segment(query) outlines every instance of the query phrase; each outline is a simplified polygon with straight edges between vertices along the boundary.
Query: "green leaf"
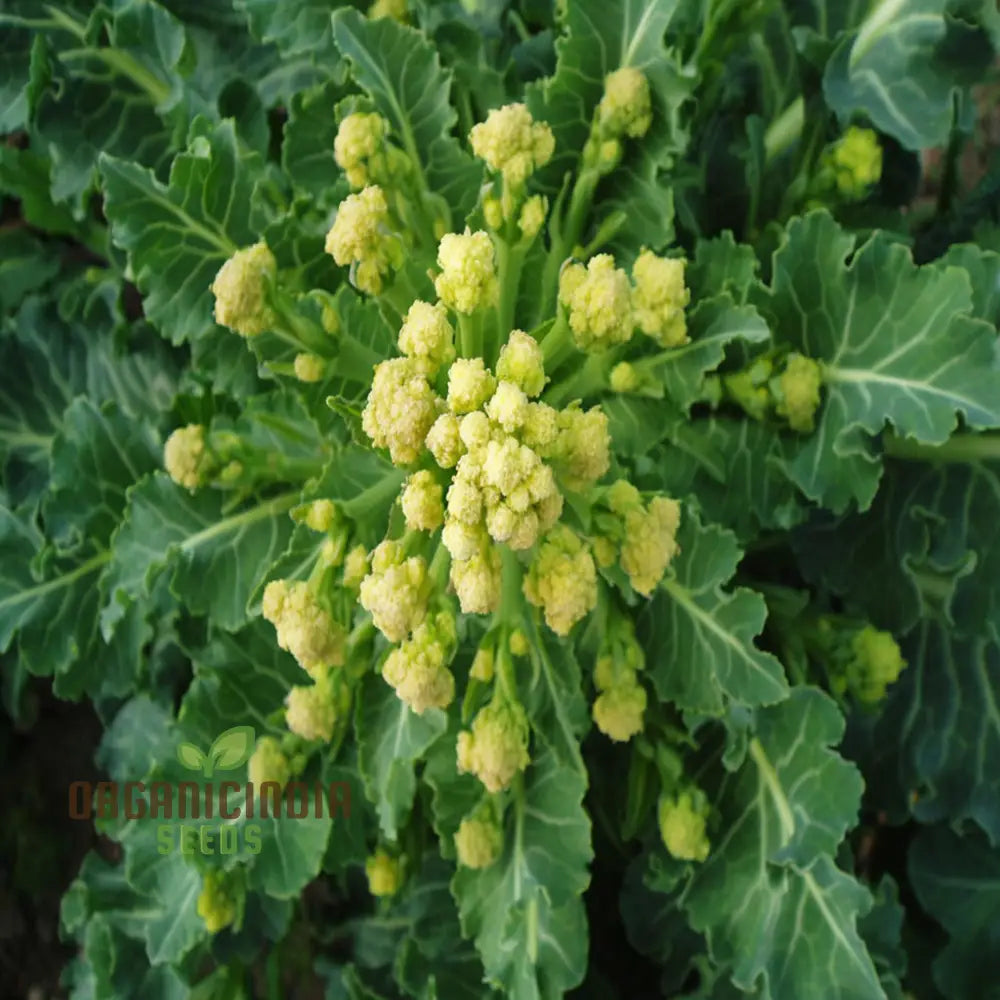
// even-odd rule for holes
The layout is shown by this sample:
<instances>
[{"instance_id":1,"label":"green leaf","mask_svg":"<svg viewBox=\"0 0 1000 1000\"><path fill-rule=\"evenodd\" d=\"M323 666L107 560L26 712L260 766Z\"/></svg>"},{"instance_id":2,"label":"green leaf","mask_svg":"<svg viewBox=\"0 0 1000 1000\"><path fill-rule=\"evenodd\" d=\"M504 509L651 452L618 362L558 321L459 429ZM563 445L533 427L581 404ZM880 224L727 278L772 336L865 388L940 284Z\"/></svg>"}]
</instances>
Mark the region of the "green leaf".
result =
<instances>
[{"instance_id":1,"label":"green leaf","mask_svg":"<svg viewBox=\"0 0 1000 1000\"><path fill-rule=\"evenodd\" d=\"M355 729L359 752L359 764L368 797L376 805L381 833L390 840L396 840L410 812L417 786L415 764L447 729L447 716L440 709L429 709L421 715L414 713L379 675L371 674L364 679L357 702Z\"/></svg>"},{"instance_id":2,"label":"green leaf","mask_svg":"<svg viewBox=\"0 0 1000 1000\"><path fill-rule=\"evenodd\" d=\"M732 983L747 992L761 991L776 1000L815 996L839 1000L879 1000L885 996L872 961L856 929L856 918L872 906L868 891L836 868L830 856L856 818L863 782L855 769L828 748L840 740L844 723L834 703L815 688L797 687L783 704L761 710L747 760L735 774L724 775L716 800L721 822L708 859L697 867L681 899L693 928L706 934L713 962L731 969Z\"/></svg>"},{"instance_id":3,"label":"green leaf","mask_svg":"<svg viewBox=\"0 0 1000 1000\"><path fill-rule=\"evenodd\" d=\"M815 432L804 438L798 455L789 463L789 474L806 495L839 513L854 499L863 511L872 503L882 466L872 449L871 439L890 422L900 435L928 444L942 444L955 429L959 413L972 428L1000 425L1000 366L994 329L970 316L973 296L968 275L958 269L914 265L908 250L879 233L868 240L845 266L855 241L823 210L790 222L781 246L774 255L772 283L755 304L772 319L775 337L823 364L823 398Z\"/></svg>"},{"instance_id":4,"label":"green leaf","mask_svg":"<svg viewBox=\"0 0 1000 1000\"><path fill-rule=\"evenodd\" d=\"M289 111L289 117L285 127L282 148L282 164L293 184L325 204L337 204L349 193L349 189L334 158L334 141L339 127L335 115L336 104L344 97L345 89L332 80L295 96Z\"/></svg>"},{"instance_id":5,"label":"green leaf","mask_svg":"<svg viewBox=\"0 0 1000 1000\"><path fill-rule=\"evenodd\" d=\"M890 1000L905 1000L902 981L907 969L907 954L901 939L905 911L899 900L898 886L891 876L885 874L874 890L874 904L870 912L858 921L858 928L879 973L881 983Z\"/></svg>"},{"instance_id":6,"label":"green leaf","mask_svg":"<svg viewBox=\"0 0 1000 1000\"><path fill-rule=\"evenodd\" d=\"M1000 676L1000 646L988 638L963 638L942 624L926 619L900 644L908 665L893 689L875 729L874 741L889 764L896 763L896 779L900 794L910 794L911 812L922 822L974 819L996 843L1000 843L1000 778L989 762L1000 749L1000 710L995 702Z\"/></svg>"},{"instance_id":7,"label":"green leaf","mask_svg":"<svg viewBox=\"0 0 1000 1000\"><path fill-rule=\"evenodd\" d=\"M59 270L59 258L48 250L40 241L25 229L11 229L0 232L0 311L13 311L27 294L45 285ZM3 183L2 163L0 159L0 190L6 189ZM5 147L0 149L0 157L8 151Z\"/></svg>"},{"instance_id":8,"label":"green leaf","mask_svg":"<svg viewBox=\"0 0 1000 1000\"><path fill-rule=\"evenodd\" d=\"M284 0L277 4L270 0L234 0L234 7L243 13L254 35L264 41L274 43L285 57L309 56L321 64L333 54L330 14L340 5L332 0ZM336 65L328 65L324 72L332 73Z\"/></svg>"},{"instance_id":9,"label":"green leaf","mask_svg":"<svg viewBox=\"0 0 1000 1000\"><path fill-rule=\"evenodd\" d=\"M147 599L158 576L169 572L171 591L193 614L207 614L221 627L232 631L247 622L247 603L261 576L286 547L293 526L287 512L299 500L299 491L286 492L233 513L223 513L221 496L211 490L192 495L172 482L164 473L158 473L143 480L129 492L129 506L114 539L112 556L107 576L108 602L101 614L102 631L110 636L130 603Z\"/></svg>"},{"instance_id":10,"label":"green leaf","mask_svg":"<svg viewBox=\"0 0 1000 1000\"><path fill-rule=\"evenodd\" d=\"M735 302L742 304L746 301L748 293L756 278L760 265L752 247L736 242L731 231L726 231L717 237L698 240L693 258L686 270L686 283L691 291L693 301L699 302L704 298L719 295L726 291Z\"/></svg>"},{"instance_id":11,"label":"green leaf","mask_svg":"<svg viewBox=\"0 0 1000 1000\"><path fill-rule=\"evenodd\" d=\"M171 167L169 182L165 187L149 171L130 161L103 154L100 161L105 197L105 207L114 243L127 252L136 282L144 297L144 312L161 333L175 343L198 339L213 332L211 283L220 267L237 249L253 244L259 238L250 225L248 209L253 188L261 169L259 156L242 153L231 120L210 128L204 121L195 121L188 150L177 155Z\"/></svg>"},{"instance_id":12,"label":"green leaf","mask_svg":"<svg viewBox=\"0 0 1000 1000\"><path fill-rule=\"evenodd\" d=\"M934 980L949 1000L978 1000L993 994L1000 969L1000 851L985 844L980 836L961 836L942 825L921 830L911 848L908 860L909 876L921 906L945 928L951 939L934 961Z\"/></svg>"},{"instance_id":13,"label":"green leaf","mask_svg":"<svg viewBox=\"0 0 1000 1000\"><path fill-rule=\"evenodd\" d=\"M689 503L683 509L678 539L679 551L668 574L638 622L646 648L649 673L659 695L684 710L721 716L729 701L751 706L772 704L789 695L781 664L771 655L756 648L753 641L763 627L767 611L762 597L743 587L728 592L722 588L731 579L742 556L733 533L713 525L705 525Z\"/></svg>"},{"instance_id":14,"label":"green leaf","mask_svg":"<svg viewBox=\"0 0 1000 1000\"><path fill-rule=\"evenodd\" d=\"M191 770L196 770L200 771L208 760L207 756L196 746L191 743L183 742L178 745L177 750L177 758L183 766Z\"/></svg>"},{"instance_id":15,"label":"green leaf","mask_svg":"<svg viewBox=\"0 0 1000 1000\"><path fill-rule=\"evenodd\" d=\"M691 342L668 352L663 371L665 388L668 395L686 414L693 403L703 395L704 375L716 369L725 357L727 345L737 341L749 344L760 344L770 341L770 331L765 321L751 305L737 306L728 294L717 294L713 297L702 299L688 314L688 329Z\"/></svg>"},{"instance_id":16,"label":"green leaf","mask_svg":"<svg viewBox=\"0 0 1000 1000\"><path fill-rule=\"evenodd\" d=\"M451 75L441 67L436 49L422 34L389 18L367 20L356 10L342 8L333 17L333 38L342 55L350 61L354 79L372 99L377 110L389 121L392 132L410 158L421 184L444 198L460 224L476 201L482 171L480 165L463 149L451 134L458 117L450 102Z\"/></svg>"},{"instance_id":17,"label":"green leaf","mask_svg":"<svg viewBox=\"0 0 1000 1000\"><path fill-rule=\"evenodd\" d=\"M546 750L536 754L531 766L515 788L506 817L503 854L494 864L484 870L459 869L451 884L458 905L464 936L473 936L489 980L518 1000L559 996L581 982L586 966L587 936L585 912L580 897L590 882L588 867L592 856L589 819L582 803L586 780L580 773L563 768L554 754Z\"/></svg>"},{"instance_id":18,"label":"green leaf","mask_svg":"<svg viewBox=\"0 0 1000 1000\"><path fill-rule=\"evenodd\" d=\"M987 37L968 25L946 18L949 0L894 0L875 6L857 30L842 39L830 59L823 78L824 97L845 124L860 110L868 115L876 127L894 137L907 149L920 150L946 143L952 127L955 100L967 88L980 81L993 56Z\"/></svg>"},{"instance_id":19,"label":"green leaf","mask_svg":"<svg viewBox=\"0 0 1000 1000\"><path fill-rule=\"evenodd\" d=\"M42 509L47 533L60 549L74 549L89 538L106 542L111 538L125 506L126 490L144 475L154 470L160 463L160 441L147 425L125 415L112 402L99 409L88 399L79 397L63 413L63 425L52 441L50 484Z\"/></svg>"},{"instance_id":20,"label":"green leaf","mask_svg":"<svg viewBox=\"0 0 1000 1000\"><path fill-rule=\"evenodd\" d=\"M245 764L252 754L254 749L254 729L249 726L237 726L229 729L218 736L211 746L209 754L214 766L218 770L234 770Z\"/></svg>"}]
</instances>

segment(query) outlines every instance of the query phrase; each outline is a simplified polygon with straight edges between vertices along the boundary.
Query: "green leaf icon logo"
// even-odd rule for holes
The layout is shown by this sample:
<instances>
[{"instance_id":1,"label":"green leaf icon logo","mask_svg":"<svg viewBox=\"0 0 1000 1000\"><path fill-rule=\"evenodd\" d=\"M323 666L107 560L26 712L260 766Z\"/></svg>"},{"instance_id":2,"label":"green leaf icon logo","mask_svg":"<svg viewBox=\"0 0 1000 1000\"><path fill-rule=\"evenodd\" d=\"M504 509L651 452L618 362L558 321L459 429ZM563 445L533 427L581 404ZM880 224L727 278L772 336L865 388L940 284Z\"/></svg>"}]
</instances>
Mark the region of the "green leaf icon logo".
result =
<instances>
[{"instance_id":1,"label":"green leaf icon logo","mask_svg":"<svg viewBox=\"0 0 1000 1000\"><path fill-rule=\"evenodd\" d=\"M253 728L249 726L238 726L225 731L215 740L209 752L209 769L205 775L210 778L212 769L223 770L233 770L242 766L252 754L255 742L255 736Z\"/></svg>"},{"instance_id":2,"label":"green leaf icon logo","mask_svg":"<svg viewBox=\"0 0 1000 1000\"><path fill-rule=\"evenodd\" d=\"M194 744L187 742L182 742L177 748L177 756L179 761L185 768L196 771L204 768L208 760L204 753Z\"/></svg>"}]
</instances>

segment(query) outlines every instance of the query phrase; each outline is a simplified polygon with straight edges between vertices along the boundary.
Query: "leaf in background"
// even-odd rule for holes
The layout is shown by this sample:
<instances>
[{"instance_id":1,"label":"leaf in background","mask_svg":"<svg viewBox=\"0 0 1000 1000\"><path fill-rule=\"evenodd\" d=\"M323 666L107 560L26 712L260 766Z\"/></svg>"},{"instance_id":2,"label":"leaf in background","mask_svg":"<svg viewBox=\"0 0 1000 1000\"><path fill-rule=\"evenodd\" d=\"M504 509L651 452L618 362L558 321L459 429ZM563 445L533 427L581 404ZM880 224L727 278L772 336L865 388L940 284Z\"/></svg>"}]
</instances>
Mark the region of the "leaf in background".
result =
<instances>
[{"instance_id":1,"label":"leaf in background","mask_svg":"<svg viewBox=\"0 0 1000 1000\"><path fill-rule=\"evenodd\" d=\"M329 81L298 95L293 99L285 127L282 148L282 163L286 173L294 185L325 204L334 205L339 203L350 191L334 158L334 141L339 127L335 115L335 108L345 94L345 88L335 82Z\"/></svg>"},{"instance_id":2,"label":"leaf in background","mask_svg":"<svg viewBox=\"0 0 1000 1000\"><path fill-rule=\"evenodd\" d=\"M333 38L342 55L350 61L354 79L370 96L379 112L389 121L393 135L409 156L420 180L432 191L443 197L453 212L452 228L458 228L475 203L482 174L482 168L451 135L458 116L450 104L451 75L441 67L436 49L422 34L389 18L367 20L356 10L342 8L333 17Z\"/></svg>"},{"instance_id":3,"label":"leaf in background","mask_svg":"<svg viewBox=\"0 0 1000 1000\"><path fill-rule=\"evenodd\" d=\"M187 43L183 25L156 3L133 0L107 17L103 30L107 32L107 44L94 38L94 26L61 11L59 20L69 31L53 32L57 88L50 88L38 105L36 130L52 161L51 182L52 198L57 202L77 200L91 187L99 155L124 156L163 175L176 139L183 137L184 114L170 115L184 94L180 63Z\"/></svg>"},{"instance_id":4,"label":"leaf in background","mask_svg":"<svg viewBox=\"0 0 1000 1000\"><path fill-rule=\"evenodd\" d=\"M761 987L773 998L820 996L834 1000L879 1000L884 997L874 965L856 929L856 919L872 907L869 891L834 866L832 856L847 829L855 823L863 784L858 771L829 748L840 740L844 722L835 704L817 689L798 686L784 703L760 711L747 759L736 773L724 777L716 803L721 819L708 859L697 867L681 899L693 928L706 934L713 961L731 969L733 984L750 993Z\"/></svg>"},{"instance_id":5,"label":"leaf in background","mask_svg":"<svg viewBox=\"0 0 1000 1000\"><path fill-rule=\"evenodd\" d=\"M564 768L550 750L536 751L532 763L507 808L504 851L494 864L483 870L460 868L452 881L452 892L458 902L463 934L474 938L488 978L511 996L528 999L560 996L584 979L587 945L586 916L580 897L590 882L589 865L592 855L589 818L582 804L586 784L583 775Z\"/></svg>"},{"instance_id":6,"label":"leaf in background","mask_svg":"<svg viewBox=\"0 0 1000 1000\"><path fill-rule=\"evenodd\" d=\"M867 241L844 266L855 241L823 210L789 222L783 243L774 255L772 285L755 297L755 304L771 319L775 337L823 364L823 397L815 431L803 438L800 452L789 465L789 474L807 496L840 513L854 500L863 511L872 503L881 473L881 461L872 453L871 439L890 422L900 435L928 444L942 444L956 428L959 412L972 428L1000 425L1000 365L995 330L968 315L973 307L969 277L957 268L915 267L908 250L879 233Z\"/></svg>"},{"instance_id":7,"label":"leaf in background","mask_svg":"<svg viewBox=\"0 0 1000 1000\"><path fill-rule=\"evenodd\" d=\"M923 823L972 818L986 831L994 843L1000 844L1000 777L991 762L1000 751L1000 713L995 695L1000 688L1000 646L991 638L961 638L950 627L925 619L900 645L908 665L893 688L875 728L874 741L885 766L896 765L895 782L902 796L909 796L911 812Z\"/></svg>"},{"instance_id":8,"label":"leaf in background","mask_svg":"<svg viewBox=\"0 0 1000 1000\"><path fill-rule=\"evenodd\" d=\"M890 875L884 875L873 891L874 903L872 910L858 921L858 929L879 973L881 983L889 1000L905 1000L902 981L907 969L907 954L902 942L902 932L905 911L899 900L899 887Z\"/></svg>"},{"instance_id":9,"label":"leaf in background","mask_svg":"<svg viewBox=\"0 0 1000 1000\"><path fill-rule=\"evenodd\" d=\"M742 556L734 535L716 525L705 525L690 503L683 508L678 539L679 551L672 564L672 568L637 623L647 652L648 671L660 697L676 704L682 710L722 716L728 700L750 706L771 704L789 696L782 665L770 654L757 649L753 641L763 628L766 615L764 599L744 587L727 592L722 587L731 579Z\"/></svg>"},{"instance_id":10,"label":"leaf in background","mask_svg":"<svg viewBox=\"0 0 1000 1000\"><path fill-rule=\"evenodd\" d=\"M685 281L691 292L692 300L697 303L704 298L727 292L736 303L744 304L759 269L759 263L752 247L736 242L731 232L727 231L714 238L698 240L693 260L689 264L685 273Z\"/></svg>"},{"instance_id":11,"label":"leaf in background","mask_svg":"<svg viewBox=\"0 0 1000 1000\"><path fill-rule=\"evenodd\" d=\"M111 635L130 604L147 599L159 574L170 573L171 591L191 613L208 615L219 627L233 631L247 622L247 602L261 576L285 549L293 527L288 512L301 496L295 489L229 514L223 514L221 497L214 491L203 491L193 496L171 481L165 474L158 473L143 480L129 492L129 506L114 539L107 579L108 602L101 613L102 632Z\"/></svg>"},{"instance_id":12,"label":"leaf in background","mask_svg":"<svg viewBox=\"0 0 1000 1000\"><path fill-rule=\"evenodd\" d=\"M896 138L906 149L919 150L946 144L952 127L956 97L967 97L967 89L982 79L993 57L987 37L970 25L947 17L950 0L895 0L890 4L875 5L857 30L842 39L830 59L823 77L824 97L844 124L860 111L866 113L878 129Z\"/></svg>"},{"instance_id":13,"label":"leaf in background","mask_svg":"<svg viewBox=\"0 0 1000 1000\"><path fill-rule=\"evenodd\" d=\"M60 259L27 229L11 228L0 231L0 312L7 313L13 312L27 294L45 285L59 271ZM0 191L8 193L3 170L3 159L0 159ZM12 151L3 146L0 150L0 158Z\"/></svg>"},{"instance_id":14,"label":"leaf in background","mask_svg":"<svg viewBox=\"0 0 1000 1000\"><path fill-rule=\"evenodd\" d=\"M921 907L946 929L951 939L934 961L934 980L948 1000L980 1000L993 994L1000 971L1000 854L977 836L961 836L942 825L921 830L911 847L908 859L908 872Z\"/></svg>"},{"instance_id":15,"label":"leaf in background","mask_svg":"<svg viewBox=\"0 0 1000 1000\"><path fill-rule=\"evenodd\" d=\"M394 690L378 674L370 674L362 681L355 716L355 730L359 753L359 764L369 800L375 804L381 832L388 840L396 840L411 810L417 787L415 764L447 729L447 717L440 709L429 709L421 715L415 713L397 697Z\"/></svg>"},{"instance_id":16,"label":"leaf in background","mask_svg":"<svg viewBox=\"0 0 1000 1000\"><path fill-rule=\"evenodd\" d=\"M177 155L171 167L169 183L164 187L150 171L132 162L102 154L100 163L105 195L105 209L115 244L127 251L137 284L144 297L144 312L161 333L175 344L198 339L213 332L211 284L220 267L237 249L256 243L258 237L249 224L250 196L261 169L259 156L242 153L231 121L211 127L201 119L194 124L188 150Z\"/></svg>"},{"instance_id":17,"label":"leaf in background","mask_svg":"<svg viewBox=\"0 0 1000 1000\"><path fill-rule=\"evenodd\" d=\"M305 57L323 67L326 74L332 73L336 68L335 51L333 47L330 21L331 15L340 5L336 0L281 0L280 4L272 0L234 0L234 5L245 17L253 34L263 41L275 44L285 57Z\"/></svg>"}]
</instances>

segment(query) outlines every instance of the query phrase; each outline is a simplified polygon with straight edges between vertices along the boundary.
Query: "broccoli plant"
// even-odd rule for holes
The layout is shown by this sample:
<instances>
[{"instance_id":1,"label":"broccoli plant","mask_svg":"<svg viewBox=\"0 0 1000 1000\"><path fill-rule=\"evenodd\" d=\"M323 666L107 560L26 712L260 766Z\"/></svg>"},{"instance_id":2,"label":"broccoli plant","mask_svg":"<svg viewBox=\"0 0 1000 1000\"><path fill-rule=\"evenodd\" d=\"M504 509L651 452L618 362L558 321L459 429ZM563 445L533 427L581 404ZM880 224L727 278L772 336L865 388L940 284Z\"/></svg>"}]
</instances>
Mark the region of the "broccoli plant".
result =
<instances>
[{"instance_id":1,"label":"broccoli plant","mask_svg":"<svg viewBox=\"0 0 1000 1000\"><path fill-rule=\"evenodd\" d=\"M996 512L1000 417L1000 243L988 218L972 233L958 165L1000 29L988 5L924 0L858 5L669 0L345 4L248 0L203 9L179 0L52 6L4 2L3 126L19 137L1 152L0 187L19 200L0 365L0 635L8 711L26 713L32 674L49 676L60 698L90 698L106 729L97 761L109 778L75 803L117 850L90 854L63 901L62 935L78 949L63 978L74 997L286 997L317 977L333 998L583 997L968 998L987 995L999 905L982 873L1000 868L1000 787L987 766L997 742ZM937 200L918 199L923 150L947 146ZM74 86L105 101L95 114ZM956 884L982 896L965 908Z\"/></svg>"}]
</instances>

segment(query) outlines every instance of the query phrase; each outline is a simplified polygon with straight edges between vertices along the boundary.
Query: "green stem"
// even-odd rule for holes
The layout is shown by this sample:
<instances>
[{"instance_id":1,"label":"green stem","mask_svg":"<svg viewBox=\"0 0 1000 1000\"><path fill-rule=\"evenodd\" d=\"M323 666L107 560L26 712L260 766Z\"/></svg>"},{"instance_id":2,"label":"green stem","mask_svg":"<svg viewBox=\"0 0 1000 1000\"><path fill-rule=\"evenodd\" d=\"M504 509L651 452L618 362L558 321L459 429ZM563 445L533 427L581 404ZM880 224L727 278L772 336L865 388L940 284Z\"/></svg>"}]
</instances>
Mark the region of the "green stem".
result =
<instances>
[{"instance_id":1,"label":"green stem","mask_svg":"<svg viewBox=\"0 0 1000 1000\"><path fill-rule=\"evenodd\" d=\"M502 569L502 586L499 613L502 621L511 629L520 627L524 614L524 610L522 590L522 570L517 554L506 545L501 545Z\"/></svg>"},{"instance_id":2,"label":"green stem","mask_svg":"<svg viewBox=\"0 0 1000 1000\"><path fill-rule=\"evenodd\" d=\"M885 454L895 458L913 461L920 461L936 464L948 464L993 461L1000 461L1000 433L989 433L961 432L954 435L947 441L940 445L930 445L922 444L888 433L883 440Z\"/></svg>"},{"instance_id":3,"label":"green stem","mask_svg":"<svg viewBox=\"0 0 1000 1000\"><path fill-rule=\"evenodd\" d=\"M794 144L800 137L804 122L804 100L800 95L775 119L771 123L765 133L764 140L765 162L769 164Z\"/></svg>"},{"instance_id":4,"label":"green stem","mask_svg":"<svg viewBox=\"0 0 1000 1000\"><path fill-rule=\"evenodd\" d=\"M614 362L614 356L607 351L596 354L588 354L585 361L572 376L551 389L546 396L546 402L557 408L561 408L572 399L584 399L608 387L608 374Z\"/></svg>"},{"instance_id":5,"label":"green stem","mask_svg":"<svg viewBox=\"0 0 1000 1000\"><path fill-rule=\"evenodd\" d=\"M459 355L464 358L482 358L484 349L483 340L482 313L479 309L470 314L458 314L458 339Z\"/></svg>"},{"instance_id":6,"label":"green stem","mask_svg":"<svg viewBox=\"0 0 1000 1000\"><path fill-rule=\"evenodd\" d=\"M68 62L88 58L98 59L115 72L131 80L138 88L146 93L155 107L159 108L167 102L171 94L171 88L140 63L129 53L119 49L88 47L64 50L58 54L61 61Z\"/></svg>"},{"instance_id":7,"label":"green stem","mask_svg":"<svg viewBox=\"0 0 1000 1000\"><path fill-rule=\"evenodd\" d=\"M565 314L560 312L549 331L545 334L541 341L544 367L547 374L551 377L557 369L571 357L576 348Z\"/></svg>"},{"instance_id":8,"label":"green stem","mask_svg":"<svg viewBox=\"0 0 1000 1000\"><path fill-rule=\"evenodd\" d=\"M490 364L494 363L501 347L507 340L513 327L515 310L525 256L524 250L510 244L502 236L496 243L499 290L499 299L496 312L497 320L497 338L495 348L496 353L491 352L491 356L485 360Z\"/></svg>"},{"instance_id":9,"label":"green stem","mask_svg":"<svg viewBox=\"0 0 1000 1000\"><path fill-rule=\"evenodd\" d=\"M542 295L536 321L536 325L544 320L554 308L558 290L559 276L563 263L580 240L600 174L594 168L583 168L580 173L572 192L564 223L554 237L544 265L541 281Z\"/></svg>"}]
</instances>

